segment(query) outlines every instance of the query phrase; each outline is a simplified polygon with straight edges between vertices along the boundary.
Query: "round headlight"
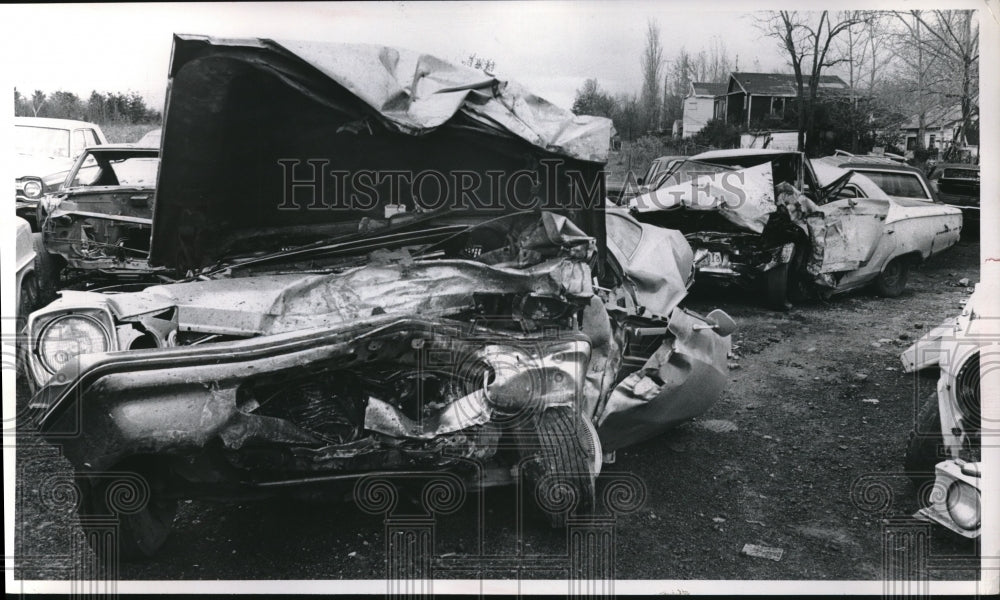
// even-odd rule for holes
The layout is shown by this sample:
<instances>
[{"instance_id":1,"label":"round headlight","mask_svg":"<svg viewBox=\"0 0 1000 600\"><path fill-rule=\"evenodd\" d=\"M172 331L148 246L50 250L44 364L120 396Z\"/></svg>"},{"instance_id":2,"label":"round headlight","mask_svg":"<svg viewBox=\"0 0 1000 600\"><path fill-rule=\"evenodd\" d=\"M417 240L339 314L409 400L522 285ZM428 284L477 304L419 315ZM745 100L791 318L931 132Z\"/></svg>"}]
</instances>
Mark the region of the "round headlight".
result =
<instances>
[{"instance_id":1,"label":"round headlight","mask_svg":"<svg viewBox=\"0 0 1000 600\"><path fill-rule=\"evenodd\" d=\"M90 317L78 315L59 317L47 325L39 337L38 346L39 355L44 366L50 371L54 373L63 367L69 360L79 355L104 352L110 349L110 337L105 328L96 320Z\"/></svg>"},{"instance_id":2,"label":"round headlight","mask_svg":"<svg viewBox=\"0 0 1000 600\"><path fill-rule=\"evenodd\" d=\"M980 492L976 488L961 481L954 481L949 487L946 502L948 512L954 522L960 527L968 531L975 530L980 527Z\"/></svg>"},{"instance_id":3,"label":"round headlight","mask_svg":"<svg viewBox=\"0 0 1000 600\"><path fill-rule=\"evenodd\" d=\"M25 196L31 198L35 198L40 196L42 192L42 185L40 181L34 180L29 180L23 184L22 190Z\"/></svg>"}]
</instances>

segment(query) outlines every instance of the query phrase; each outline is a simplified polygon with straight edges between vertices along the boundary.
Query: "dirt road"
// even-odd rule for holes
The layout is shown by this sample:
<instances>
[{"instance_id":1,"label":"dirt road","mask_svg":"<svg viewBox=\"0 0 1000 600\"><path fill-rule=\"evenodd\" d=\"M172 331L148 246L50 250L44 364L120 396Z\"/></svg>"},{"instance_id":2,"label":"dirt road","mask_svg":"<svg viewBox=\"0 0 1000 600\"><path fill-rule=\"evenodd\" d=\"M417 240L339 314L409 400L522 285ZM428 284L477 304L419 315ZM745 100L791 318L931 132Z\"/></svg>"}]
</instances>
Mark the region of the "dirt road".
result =
<instances>
[{"instance_id":1,"label":"dirt road","mask_svg":"<svg viewBox=\"0 0 1000 600\"><path fill-rule=\"evenodd\" d=\"M738 321L730 386L719 403L701 419L620 453L604 472L634 473L645 487L645 502L638 510L618 517L613 526L614 577L629 579L881 579L884 535L894 522L915 510L914 493L900 472L904 442L916 410L915 397L924 397L933 390L934 378L902 374L898 354L915 339L956 311L972 289L956 285L961 278L978 281L978 244L965 242L913 272L907 293L897 299L882 299L864 291L779 314L722 291L697 292L686 304L701 313L721 306ZM382 516L368 515L349 503L270 502L229 505L183 503L171 538L156 559L119 567L123 579L347 579L385 577L386 531ZM469 497L455 513L437 518L432 550L435 576L453 578L501 577L562 578L568 574L567 533L530 526L519 536L513 490L501 488ZM68 548L76 523L72 514L54 509L38 495L47 477L65 475L68 465L47 446L31 446L19 453L17 544L23 578L71 578L74 559ZM930 578L970 578L977 546L938 529L932 537L931 567L951 556L951 569L930 568ZM780 561L741 555L746 543L783 549ZM879 491L891 493L890 503L879 512L852 499L852 487L877 505ZM405 512L407 500L401 497L398 512Z\"/></svg>"}]
</instances>

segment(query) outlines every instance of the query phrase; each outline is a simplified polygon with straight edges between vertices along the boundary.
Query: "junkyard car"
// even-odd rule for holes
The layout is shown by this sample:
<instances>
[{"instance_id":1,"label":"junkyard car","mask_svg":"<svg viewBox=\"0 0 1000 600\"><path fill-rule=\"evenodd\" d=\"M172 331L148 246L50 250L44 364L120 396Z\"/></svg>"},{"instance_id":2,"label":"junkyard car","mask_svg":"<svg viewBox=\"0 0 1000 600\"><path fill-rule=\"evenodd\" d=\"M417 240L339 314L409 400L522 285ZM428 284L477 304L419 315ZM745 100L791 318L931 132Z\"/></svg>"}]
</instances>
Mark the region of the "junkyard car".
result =
<instances>
[{"instance_id":1,"label":"junkyard car","mask_svg":"<svg viewBox=\"0 0 1000 600\"><path fill-rule=\"evenodd\" d=\"M676 165L667 175L667 186L632 199L630 205L643 221L682 230L694 248L697 277L748 286L764 286L768 303L778 309L810 293L825 297L871 284L884 296L898 296L905 287L910 266L953 245L959 239L962 216L958 210L943 205L902 198L890 198L866 176L819 162L814 164L797 152L758 150L725 150L702 153Z\"/></svg>"},{"instance_id":2,"label":"junkyard car","mask_svg":"<svg viewBox=\"0 0 1000 600\"><path fill-rule=\"evenodd\" d=\"M997 345L1000 335L995 305L989 302L990 292L980 284L964 306L961 314L929 332L901 355L905 372L914 372L936 366L941 370L936 390L920 408L906 447L905 466L917 488L922 506L915 517L939 524L965 537L978 537L981 532L981 438L982 418L980 374L982 366L995 367L997 360Z\"/></svg>"},{"instance_id":3,"label":"junkyard car","mask_svg":"<svg viewBox=\"0 0 1000 600\"><path fill-rule=\"evenodd\" d=\"M29 117L15 117L14 141L16 156L14 167L16 178L15 186L16 214L32 224L33 229L37 229L36 208L39 200L47 192L60 184L75 160L87 147L108 143L104 134L96 124L73 120Z\"/></svg>"},{"instance_id":4,"label":"junkyard car","mask_svg":"<svg viewBox=\"0 0 1000 600\"><path fill-rule=\"evenodd\" d=\"M15 217L15 259L16 279L15 284L17 313L17 317L26 317L29 312L34 309L38 298L38 286L35 271L36 256L35 241L29 223L23 219Z\"/></svg>"},{"instance_id":5,"label":"junkyard car","mask_svg":"<svg viewBox=\"0 0 1000 600\"><path fill-rule=\"evenodd\" d=\"M309 490L375 473L450 470L472 486L523 477L554 524L563 523L575 497L578 511L592 506L603 455L702 413L717 399L724 384L732 323L720 310L705 318L678 307L692 276L692 251L679 233L649 226L603 206L603 168L611 127L608 119L576 116L493 76L421 55L380 47L176 36L174 46L149 261L192 273L183 281L128 293L69 292L29 319L30 375L41 388L32 400L41 434L59 446L78 474L84 515L114 513L105 493L129 471L137 473L150 502L119 515L118 548L124 556L151 555L164 541L179 497L236 498ZM457 174L491 185L487 172L516 177L497 187L456 186L403 186L377 173ZM340 186L318 182L331 168L347 175Z\"/></svg>"},{"instance_id":6,"label":"junkyard car","mask_svg":"<svg viewBox=\"0 0 1000 600\"><path fill-rule=\"evenodd\" d=\"M914 167L878 157L855 156L848 158L840 156L830 156L817 159L813 163L822 163L849 170L864 175L873 181L885 194L894 199L905 200L919 200L927 202L938 202L937 197L932 186L922 171Z\"/></svg>"},{"instance_id":7,"label":"junkyard car","mask_svg":"<svg viewBox=\"0 0 1000 600\"><path fill-rule=\"evenodd\" d=\"M980 195L980 165L944 163L940 163L932 167L927 176L931 187L941 202L958 208L963 212L964 228L965 232L978 233L979 227Z\"/></svg>"},{"instance_id":8,"label":"junkyard car","mask_svg":"<svg viewBox=\"0 0 1000 600\"><path fill-rule=\"evenodd\" d=\"M79 157L57 190L45 196L39 204L38 215L46 252L51 255L49 272L42 274L48 285L55 286L62 278L66 287L80 280L95 283L149 278L164 270L149 267L147 260L151 230L153 203L158 165L158 149L127 145L102 145L89 148Z\"/></svg>"},{"instance_id":9,"label":"junkyard car","mask_svg":"<svg viewBox=\"0 0 1000 600\"><path fill-rule=\"evenodd\" d=\"M154 147L159 148L162 134L162 129L158 128L145 133L136 144L137 146Z\"/></svg>"}]
</instances>

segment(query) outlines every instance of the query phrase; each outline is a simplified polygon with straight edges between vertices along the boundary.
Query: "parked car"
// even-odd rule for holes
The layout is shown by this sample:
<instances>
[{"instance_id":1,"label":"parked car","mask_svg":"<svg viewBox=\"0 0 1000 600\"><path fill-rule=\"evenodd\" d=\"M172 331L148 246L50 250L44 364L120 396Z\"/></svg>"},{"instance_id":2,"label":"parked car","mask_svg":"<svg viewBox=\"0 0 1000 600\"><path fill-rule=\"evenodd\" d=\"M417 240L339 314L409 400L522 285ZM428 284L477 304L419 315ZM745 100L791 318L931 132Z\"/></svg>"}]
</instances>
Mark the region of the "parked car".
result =
<instances>
[{"instance_id":1,"label":"parked car","mask_svg":"<svg viewBox=\"0 0 1000 600\"><path fill-rule=\"evenodd\" d=\"M941 202L958 208L962 211L965 231L977 234L979 230L980 198L980 169L979 165L956 163L940 163L932 167L927 176L931 188Z\"/></svg>"},{"instance_id":2,"label":"parked car","mask_svg":"<svg viewBox=\"0 0 1000 600\"><path fill-rule=\"evenodd\" d=\"M905 373L938 367L940 372L936 389L920 408L907 443L904 465L917 489L921 507L914 517L940 525L967 538L979 537L981 533L981 399L980 368L996 364L996 353L990 353L1000 335L995 303L990 302L990 292L980 284L965 305L960 315L935 328L901 354Z\"/></svg>"},{"instance_id":3,"label":"parked car","mask_svg":"<svg viewBox=\"0 0 1000 600\"><path fill-rule=\"evenodd\" d=\"M818 159L814 162L821 162L864 175L870 179L889 196L895 199L914 200L920 200L928 202L939 202L934 189L924 174L920 169L877 157L854 156L850 157L830 156Z\"/></svg>"},{"instance_id":4,"label":"parked car","mask_svg":"<svg viewBox=\"0 0 1000 600\"><path fill-rule=\"evenodd\" d=\"M139 280L164 273L164 269L149 267L148 258L154 195L159 162L157 148L109 144L89 148L80 155L56 191L45 196L38 205L38 216L46 253L51 255L49 272L41 274L47 286L57 287L64 278L67 286L82 279L90 283L105 281Z\"/></svg>"},{"instance_id":5,"label":"parked car","mask_svg":"<svg viewBox=\"0 0 1000 600\"><path fill-rule=\"evenodd\" d=\"M145 133L136 144L137 146L152 147L159 148L161 141L162 129L158 128Z\"/></svg>"},{"instance_id":6,"label":"parked car","mask_svg":"<svg viewBox=\"0 0 1000 600\"><path fill-rule=\"evenodd\" d=\"M653 160L643 176L633 179L631 172L626 174L625 180L613 184L609 182L607 186L607 197L616 204L622 204L632 197L659 187L668 168L677 161L686 158L683 156L663 156Z\"/></svg>"},{"instance_id":7,"label":"parked car","mask_svg":"<svg viewBox=\"0 0 1000 600\"><path fill-rule=\"evenodd\" d=\"M14 143L16 155L14 166L16 177L15 188L16 214L30 223L37 232L36 212L38 201L49 190L61 183L66 173L87 146L94 146L108 143L105 135L96 124L73 120L29 117L14 117Z\"/></svg>"},{"instance_id":8,"label":"parked car","mask_svg":"<svg viewBox=\"0 0 1000 600\"><path fill-rule=\"evenodd\" d=\"M779 309L812 293L824 297L872 284L883 296L898 296L905 287L910 266L948 248L959 239L962 215L957 209L930 202L890 197L859 170L847 170L821 162L812 163L799 152L739 149L705 152L675 165L667 175L666 186L632 199L631 206L645 223L680 229L694 248L697 278L763 290L768 304Z\"/></svg>"},{"instance_id":9,"label":"parked car","mask_svg":"<svg viewBox=\"0 0 1000 600\"><path fill-rule=\"evenodd\" d=\"M700 414L718 398L726 381L732 321L720 310L703 317L678 307L690 283L692 252L681 236L580 198L574 179L601 185L611 127L609 119L574 115L480 71L391 48L175 36L149 262L191 273L183 281L122 293L70 292L29 318L29 372L38 392L31 401L42 436L59 446L79 476L81 514L118 516L118 549L124 557L151 555L164 542L179 498L249 498L280 493L313 494L332 485L394 474L446 470L473 488L522 478L553 525L594 506L595 482L605 454ZM431 209L430 186L397 187L368 176L386 171L480 177L481 187L450 187ZM143 500L116 514L106 495L110 487L138 481ZM305 179L307 161L334 163L347 176L342 187ZM569 175L534 184L557 161ZM487 173L520 174L494 191ZM281 161L300 163L291 179Z\"/></svg>"}]
</instances>

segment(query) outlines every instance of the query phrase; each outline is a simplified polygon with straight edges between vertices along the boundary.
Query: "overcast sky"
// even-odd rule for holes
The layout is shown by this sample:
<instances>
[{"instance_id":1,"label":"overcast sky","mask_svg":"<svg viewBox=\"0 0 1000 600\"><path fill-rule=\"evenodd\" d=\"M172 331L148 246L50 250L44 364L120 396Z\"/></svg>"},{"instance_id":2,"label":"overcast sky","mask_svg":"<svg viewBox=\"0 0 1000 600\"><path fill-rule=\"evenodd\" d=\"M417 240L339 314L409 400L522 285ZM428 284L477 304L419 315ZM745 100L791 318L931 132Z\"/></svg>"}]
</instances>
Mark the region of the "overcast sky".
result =
<instances>
[{"instance_id":1,"label":"overcast sky","mask_svg":"<svg viewBox=\"0 0 1000 600\"><path fill-rule=\"evenodd\" d=\"M518 80L538 95L568 108L583 80L593 77L608 91L637 93L641 85L640 61L648 18L659 24L665 59L671 59L682 46L692 53L710 48L714 36L722 40L742 70L771 70L788 68L773 40L763 39L753 25L752 9L783 3L795 7L823 8L823 4L784 0L763 2L653 1L636 0L625 2L583 2L313 3L97 5L37 5L0 7L0 16L8 31L0 42L4 49L3 82L29 95L35 88L49 92L64 88L85 97L92 91L139 91L155 108L162 108L173 33L346 42L363 42L405 47L457 62L472 53L494 59L498 76ZM842 8L828 1L828 8Z\"/></svg>"}]
</instances>

